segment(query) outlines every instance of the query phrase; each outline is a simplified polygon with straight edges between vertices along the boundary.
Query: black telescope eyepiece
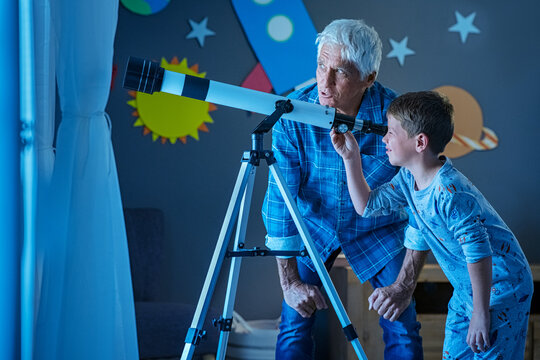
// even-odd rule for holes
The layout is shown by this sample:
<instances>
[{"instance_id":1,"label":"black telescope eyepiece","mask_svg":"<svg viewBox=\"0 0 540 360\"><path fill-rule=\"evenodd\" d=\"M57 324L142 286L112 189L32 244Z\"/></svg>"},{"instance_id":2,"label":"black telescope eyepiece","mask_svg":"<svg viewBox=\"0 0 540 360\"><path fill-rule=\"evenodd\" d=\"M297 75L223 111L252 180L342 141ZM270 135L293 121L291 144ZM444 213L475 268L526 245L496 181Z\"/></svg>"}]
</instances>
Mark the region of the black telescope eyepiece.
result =
<instances>
[{"instance_id":1,"label":"black telescope eyepiece","mask_svg":"<svg viewBox=\"0 0 540 360\"><path fill-rule=\"evenodd\" d=\"M127 89L151 94L156 91L160 91L162 85L165 68L160 67L159 63L135 57L129 57L127 64L124 78L123 87Z\"/></svg>"}]
</instances>

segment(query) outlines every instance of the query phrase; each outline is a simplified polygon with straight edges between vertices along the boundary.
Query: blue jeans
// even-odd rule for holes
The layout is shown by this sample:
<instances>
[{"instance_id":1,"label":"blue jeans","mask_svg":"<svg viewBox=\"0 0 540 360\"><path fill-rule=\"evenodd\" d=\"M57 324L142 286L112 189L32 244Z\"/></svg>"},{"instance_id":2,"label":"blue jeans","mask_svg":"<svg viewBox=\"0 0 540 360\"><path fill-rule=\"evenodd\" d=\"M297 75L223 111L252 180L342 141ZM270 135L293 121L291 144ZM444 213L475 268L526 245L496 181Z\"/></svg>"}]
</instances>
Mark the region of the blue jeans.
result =
<instances>
[{"instance_id":1,"label":"blue jeans","mask_svg":"<svg viewBox=\"0 0 540 360\"><path fill-rule=\"evenodd\" d=\"M385 349L384 353L385 359L400 360L423 360L422 340L419 334L420 323L416 321L416 313L414 299L409 306L396 321L391 322L381 317L379 323L383 331L383 339L385 343ZM276 349L276 359L280 360L289 359L294 360L313 359L315 350L312 331L316 313L309 318L303 318L283 301L282 308L280 330L278 337ZM394 282L400 270L406 250L404 250L388 263L382 270L369 280L374 288L388 286ZM299 261L298 268L301 279L306 283L321 287L322 284L317 274ZM326 267L331 267L335 258L330 260Z\"/></svg>"}]
</instances>

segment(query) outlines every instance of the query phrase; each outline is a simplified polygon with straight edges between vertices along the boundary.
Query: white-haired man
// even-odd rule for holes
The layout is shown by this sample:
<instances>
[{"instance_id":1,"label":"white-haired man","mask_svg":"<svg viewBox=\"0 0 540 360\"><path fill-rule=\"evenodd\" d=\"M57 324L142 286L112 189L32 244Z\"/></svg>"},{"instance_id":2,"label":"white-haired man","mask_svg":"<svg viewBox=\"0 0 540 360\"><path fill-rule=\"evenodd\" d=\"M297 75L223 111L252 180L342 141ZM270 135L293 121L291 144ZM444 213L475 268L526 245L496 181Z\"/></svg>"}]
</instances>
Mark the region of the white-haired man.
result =
<instances>
[{"instance_id":1,"label":"white-haired man","mask_svg":"<svg viewBox=\"0 0 540 360\"><path fill-rule=\"evenodd\" d=\"M356 214L348 192L346 174L342 159L334 150L328 130L296 122L280 119L272 130L272 147L278 164L302 214L317 250L326 266L330 268L339 252L343 252L360 281L370 281L374 288L385 288L393 302L407 308L398 319L393 319L391 314L381 314L380 324L384 331L385 359L423 359L423 352L414 303L402 305L402 300L413 293L414 286L406 287L407 279L400 282L402 288L387 287L393 284L401 268L405 252L403 240L407 217L403 212L373 219L364 218ZM341 113L379 124L386 124L386 109L397 94L375 81L382 56L382 44L376 31L361 20L342 19L331 22L317 37L318 51L316 76L317 82L290 94L290 98L331 106ZM320 290L321 282L309 258L277 258L279 275L284 297L275 359L312 359L314 352L312 332L316 310L328 307ZM273 250L301 249L302 241L271 175L262 211L268 235L266 245ZM389 181L398 170L389 163L381 136L353 132L359 145L367 181L372 188Z\"/></svg>"}]
</instances>

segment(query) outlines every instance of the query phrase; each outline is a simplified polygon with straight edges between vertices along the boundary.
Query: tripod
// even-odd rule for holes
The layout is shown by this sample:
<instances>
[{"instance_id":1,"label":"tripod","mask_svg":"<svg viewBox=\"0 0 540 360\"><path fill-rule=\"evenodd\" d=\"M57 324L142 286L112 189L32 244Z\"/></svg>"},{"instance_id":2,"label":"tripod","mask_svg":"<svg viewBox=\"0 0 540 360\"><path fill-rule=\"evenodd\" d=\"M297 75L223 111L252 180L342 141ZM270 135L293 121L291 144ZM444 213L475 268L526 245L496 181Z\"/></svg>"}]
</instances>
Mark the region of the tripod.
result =
<instances>
[{"instance_id":1,"label":"tripod","mask_svg":"<svg viewBox=\"0 0 540 360\"><path fill-rule=\"evenodd\" d=\"M268 150L263 150L263 137L283 114L292 111L293 107L290 101L278 100L276 104L276 110L262 121L252 133L252 150L244 152L239 172L209 268L192 322L186 336L181 360L187 360L192 358L195 348L206 334L202 327L220 271L225 256L232 258L230 268L227 288L222 316L213 323L220 328L220 336L216 360L224 360L229 335L232 327L232 316L242 256L258 256L295 255L306 256L306 250L312 261L339 319L346 337L351 343L359 359L367 360L355 330L350 321L325 266L315 248L312 240L292 195L283 177L272 152ZM256 248L249 250L243 249L249 211L250 207L256 168L262 159L266 161L303 241L305 250L299 251L273 251ZM238 216L233 251L227 251L234 224Z\"/></svg>"}]
</instances>

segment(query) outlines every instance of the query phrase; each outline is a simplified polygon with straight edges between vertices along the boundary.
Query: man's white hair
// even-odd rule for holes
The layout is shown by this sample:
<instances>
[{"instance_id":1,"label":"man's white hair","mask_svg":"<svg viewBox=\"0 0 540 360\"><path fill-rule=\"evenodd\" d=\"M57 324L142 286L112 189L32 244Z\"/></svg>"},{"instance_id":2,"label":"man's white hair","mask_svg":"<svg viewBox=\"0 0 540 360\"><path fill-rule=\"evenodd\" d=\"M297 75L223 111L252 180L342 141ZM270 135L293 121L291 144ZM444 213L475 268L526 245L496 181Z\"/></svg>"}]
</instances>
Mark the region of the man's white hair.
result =
<instances>
[{"instance_id":1,"label":"man's white hair","mask_svg":"<svg viewBox=\"0 0 540 360\"><path fill-rule=\"evenodd\" d=\"M374 28L367 25L363 20L347 19L339 19L333 21L325 27L323 31L317 35L316 43L318 46L318 57L323 45L336 46L341 47L341 54L342 60L351 62L357 67L363 80L373 72L377 76L382 56L382 43L377 33Z\"/></svg>"}]
</instances>

